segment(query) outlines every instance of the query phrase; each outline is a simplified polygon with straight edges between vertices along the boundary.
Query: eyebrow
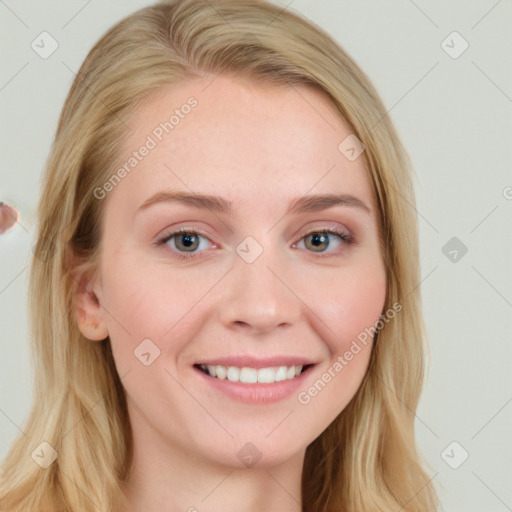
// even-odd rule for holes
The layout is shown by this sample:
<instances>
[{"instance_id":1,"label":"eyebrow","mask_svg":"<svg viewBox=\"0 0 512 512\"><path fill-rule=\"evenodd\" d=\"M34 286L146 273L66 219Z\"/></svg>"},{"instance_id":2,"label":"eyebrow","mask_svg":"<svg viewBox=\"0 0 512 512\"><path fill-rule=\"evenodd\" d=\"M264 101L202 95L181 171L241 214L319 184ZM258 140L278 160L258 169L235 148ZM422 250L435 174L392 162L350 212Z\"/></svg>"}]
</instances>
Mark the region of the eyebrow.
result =
<instances>
[{"instance_id":1,"label":"eyebrow","mask_svg":"<svg viewBox=\"0 0 512 512\"><path fill-rule=\"evenodd\" d=\"M145 201L139 208L137 212L145 210L154 205L162 203L177 203L193 207L199 209L207 209L220 214L230 214L232 211L232 203L224 198L212 195L174 191L163 191L155 194ZM370 215L372 210L362 201L356 197L350 194L317 194L313 195L303 196L291 202L286 214L293 213L303 213L321 211L336 206L354 207L360 209Z\"/></svg>"}]
</instances>

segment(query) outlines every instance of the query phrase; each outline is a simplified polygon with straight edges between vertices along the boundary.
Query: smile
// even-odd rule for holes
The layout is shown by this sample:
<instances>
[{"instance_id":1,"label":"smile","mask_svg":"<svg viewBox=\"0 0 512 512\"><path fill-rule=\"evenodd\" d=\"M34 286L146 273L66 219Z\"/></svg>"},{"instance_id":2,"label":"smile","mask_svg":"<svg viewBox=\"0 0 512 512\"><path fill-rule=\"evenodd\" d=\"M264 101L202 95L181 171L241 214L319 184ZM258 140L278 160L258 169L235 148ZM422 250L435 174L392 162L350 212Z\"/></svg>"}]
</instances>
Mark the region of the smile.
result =
<instances>
[{"instance_id":1,"label":"smile","mask_svg":"<svg viewBox=\"0 0 512 512\"><path fill-rule=\"evenodd\" d=\"M243 383L245 384L264 383L268 384L293 379L300 375L307 366L299 365L258 368L217 365L206 365L202 364L197 366L206 374L217 379Z\"/></svg>"}]
</instances>

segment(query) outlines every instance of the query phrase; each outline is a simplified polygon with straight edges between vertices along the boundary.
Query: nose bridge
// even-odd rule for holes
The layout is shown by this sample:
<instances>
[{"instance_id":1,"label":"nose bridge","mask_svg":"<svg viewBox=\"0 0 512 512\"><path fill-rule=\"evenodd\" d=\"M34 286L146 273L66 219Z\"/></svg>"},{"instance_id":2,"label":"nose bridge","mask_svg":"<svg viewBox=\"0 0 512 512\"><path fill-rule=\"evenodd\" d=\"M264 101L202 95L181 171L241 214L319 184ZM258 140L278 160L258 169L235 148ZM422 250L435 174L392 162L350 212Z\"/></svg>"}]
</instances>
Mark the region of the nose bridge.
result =
<instances>
[{"instance_id":1,"label":"nose bridge","mask_svg":"<svg viewBox=\"0 0 512 512\"><path fill-rule=\"evenodd\" d=\"M289 272L284 271L283 257L277 247L264 247L253 239L249 236L237 247L233 265L220 308L221 321L228 327L233 325L250 327L256 331L268 331L280 325L292 325L299 315L300 301L290 290L291 284L286 282L289 278Z\"/></svg>"}]
</instances>

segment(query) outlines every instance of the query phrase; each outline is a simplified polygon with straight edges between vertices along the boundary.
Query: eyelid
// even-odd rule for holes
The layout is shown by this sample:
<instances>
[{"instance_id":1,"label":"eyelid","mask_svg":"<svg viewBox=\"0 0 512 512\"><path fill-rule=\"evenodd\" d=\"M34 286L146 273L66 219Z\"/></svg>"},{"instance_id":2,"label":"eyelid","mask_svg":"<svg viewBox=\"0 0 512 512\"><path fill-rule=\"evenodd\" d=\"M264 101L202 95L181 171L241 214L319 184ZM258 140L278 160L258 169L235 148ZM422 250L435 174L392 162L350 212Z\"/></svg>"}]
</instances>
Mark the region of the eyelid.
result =
<instances>
[{"instance_id":1,"label":"eyelid","mask_svg":"<svg viewBox=\"0 0 512 512\"><path fill-rule=\"evenodd\" d=\"M341 226L337 223L325 223L320 226L314 226L311 228L309 228L302 234L300 239L313 233L331 232L347 238L352 240L353 238L351 231L346 228Z\"/></svg>"}]
</instances>

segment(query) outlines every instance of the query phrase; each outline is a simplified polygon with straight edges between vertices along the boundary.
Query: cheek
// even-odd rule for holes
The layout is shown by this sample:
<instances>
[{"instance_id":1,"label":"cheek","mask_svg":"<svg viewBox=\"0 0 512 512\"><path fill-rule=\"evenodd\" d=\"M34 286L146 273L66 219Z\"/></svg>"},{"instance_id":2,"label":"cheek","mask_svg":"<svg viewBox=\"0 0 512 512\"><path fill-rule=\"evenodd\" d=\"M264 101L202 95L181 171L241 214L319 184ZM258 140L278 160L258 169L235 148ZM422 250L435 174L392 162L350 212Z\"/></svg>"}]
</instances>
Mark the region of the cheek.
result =
<instances>
[{"instance_id":1,"label":"cheek","mask_svg":"<svg viewBox=\"0 0 512 512\"><path fill-rule=\"evenodd\" d=\"M327 373L323 381L332 382L331 388L336 388L339 398L347 402L357 390L365 374L371 353L374 330L384 307L386 292L386 281L384 268L379 261L361 261L360 266L351 266L332 273L323 297L320 293L314 300L318 307L319 315L328 327L323 329L323 339L330 353L328 365L323 368Z\"/></svg>"},{"instance_id":2,"label":"cheek","mask_svg":"<svg viewBox=\"0 0 512 512\"><path fill-rule=\"evenodd\" d=\"M103 272L103 292L102 303L105 313L104 318L107 324L113 351L120 373L133 367L140 346L154 354L165 356L167 351L170 359L176 359L172 356L177 355L200 327L199 323L193 321L196 306L207 290L213 286L218 278L191 279L187 272L171 271L163 264L152 264L147 261L126 255L117 258L114 266L106 260ZM157 365L167 357L155 360ZM186 335L182 334L186 328Z\"/></svg>"},{"instance_id":3,"label":"cheek","mask_svg":"<svg viewBox=\"0 0 512 512\"><path fill-rule=\"evenodd\" d=\"M327 426L340 414L357 392L364 378L371 355L374 328L381 314L385 303L386 287L385 271L380 264L346 268L334 273L326 288L311 299L317 306L318 316L323 322L317 322L317 330L322 333L323 340L329 351L329 356L308 386L301 390L297 397L298 405L308 417L314 417L319 425Z\"/></svg>"},{"instance_id":4,"label":"cheek","mask_svg":"<svg viewBox=\"0 0 512 512\"><path fill-rule=\"evenodd\" d=\"M384 268L379 262L370 262L366 265L354 266L339 269L331 274L323 291L319 288L313 300L319 310L319 315L328 327L324 339L333 355L342 354L350 348L352 341L357 339L364 340L364 334L370 327L374 327L382 313L385 301L386 291L386 280ZM366 341L371 342L371 337Z\"/></svg>"}]
</instances>

